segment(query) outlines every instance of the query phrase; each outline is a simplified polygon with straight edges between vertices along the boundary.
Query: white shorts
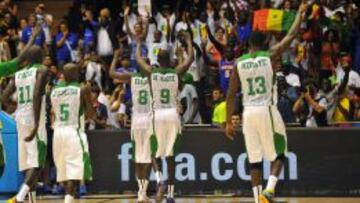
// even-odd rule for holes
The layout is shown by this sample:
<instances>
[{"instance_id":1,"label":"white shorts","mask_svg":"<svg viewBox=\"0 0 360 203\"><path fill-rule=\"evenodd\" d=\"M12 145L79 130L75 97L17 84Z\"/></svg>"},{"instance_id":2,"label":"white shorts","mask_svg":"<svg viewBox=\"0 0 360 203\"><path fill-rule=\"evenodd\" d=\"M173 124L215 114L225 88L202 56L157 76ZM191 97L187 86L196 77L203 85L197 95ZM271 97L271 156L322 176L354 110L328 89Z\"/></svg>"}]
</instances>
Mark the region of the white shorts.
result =
<instances>
[{"instance_id":1,"label":"white shorts","mask_svg":"<svg viewBox=\"0 0 360 203\"><path fill-rule=\"evenodd\" d=\"M287 150L287 140L285 126L281 116L276 106L262 106L260 107L245 107L243 115L243 133L245 138L245 142L247 150L249 162L252 163L256 163L261 162L263 158L269 161L274 161L278 155L285 154Z\"/></svg>"},{"instance_id":2,"label":"white shorts","mask_svg":"<svg viewBox=\"0 0 360 203\"><path fill-rule=\"evenodd\" d=\"M152 155L155 155L156 151L157 144L155 134L154 136L153 122L153 118L151 115L147 114L146 115L140 114L134 114L132 120L131 134L131 138L133 146L133 158L135 162L136 163L140 163L144 164L147 163L151 163L151 159Z\"/></svg>"},{"instance_id":3,"label":"white shorts","mask_svg":"<svg viewBox=\"0 0 360 203\"><path fill-rule=\"evenodd\" d=\"M156 158L173 156L178 150L179 142L181 131L181 123L179 114L177 112L176 107L171 109L165 109L155 110L154 121L155 133L158 145L156 154Z\"/></svg>"},{"instance_id":4,"label":"white shorts","mask_svg":"<svg viewBox=\"0 0 360 203\"><path fill-rule=\"evenodd\" d=\"M43 167L46 161L47 145L47 134L44 122L40 122L37 135L32 141L26 142L24 139L29 136L33 128L34 127L21 124L22 123L17 123L18 141L19 166L19 170L22 171L34 168Z\"/></svg>"},{"instance_id":5,"label":"white shorts","mask_svg":"<svg viewBox=\"0 0 360 203\"><path fill-rule=\"evenodd\" d=\"M88 148L88 144L86 134L77 130L77 129L70 127L63 127L54 129L53 146L53 156L55 164L57 171L57 182L62 182L70 180L87 180L91 179L92 173L91 165L89 157Z\"/></svg>"}]
</instances>

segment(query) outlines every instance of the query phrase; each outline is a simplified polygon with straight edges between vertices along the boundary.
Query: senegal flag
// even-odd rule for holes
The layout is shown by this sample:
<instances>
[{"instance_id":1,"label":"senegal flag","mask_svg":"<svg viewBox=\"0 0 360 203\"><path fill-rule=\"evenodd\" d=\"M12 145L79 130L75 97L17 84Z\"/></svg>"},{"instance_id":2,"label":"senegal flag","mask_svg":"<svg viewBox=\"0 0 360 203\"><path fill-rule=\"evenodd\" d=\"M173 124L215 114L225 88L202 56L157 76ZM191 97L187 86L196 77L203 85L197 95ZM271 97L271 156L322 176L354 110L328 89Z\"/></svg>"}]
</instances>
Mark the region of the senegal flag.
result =
<instances>
[{"instance_id":1,"label":"senegal flag","mask_svg":"<svg viewBox=\"0 0 360 203\"><path fill-rule=\"evenodd\" d=\"M280 10L276 9L262 9L254 12L253 25L253 30L256 31L288 31L290 28L294 20L295 20L296 12Z\"/></svg>"}]
</instances>

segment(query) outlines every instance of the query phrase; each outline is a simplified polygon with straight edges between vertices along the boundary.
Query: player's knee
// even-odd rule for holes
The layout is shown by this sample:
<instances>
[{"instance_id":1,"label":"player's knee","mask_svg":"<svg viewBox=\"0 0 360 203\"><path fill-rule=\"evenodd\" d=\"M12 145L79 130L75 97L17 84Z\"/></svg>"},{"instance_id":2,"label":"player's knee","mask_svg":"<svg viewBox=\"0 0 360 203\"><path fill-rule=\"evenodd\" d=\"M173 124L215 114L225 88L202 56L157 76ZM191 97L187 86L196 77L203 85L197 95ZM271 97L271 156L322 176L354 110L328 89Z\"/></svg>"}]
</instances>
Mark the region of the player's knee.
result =
<instances>
[{"instance_id":1,"label":"player's knee","mask_svg":"<svg viewBox=\"0 0 360 203\"><path fill-rule=\"evenodd\" d=\"M278 161L285 162L286 159L285 154L281 154L279 155L278 155L275 161Z\"/></svg>"},{"instance_id":2,"label":"player's knee","mask_svg":"<svg viewBox=\"0 0 360 203\"><path fill-rule=\"evenodd\" d=\"M250 163L250 170L262 170L263 166L263 162L259 162L255 163Z\"/></svg>"}]
</instances>

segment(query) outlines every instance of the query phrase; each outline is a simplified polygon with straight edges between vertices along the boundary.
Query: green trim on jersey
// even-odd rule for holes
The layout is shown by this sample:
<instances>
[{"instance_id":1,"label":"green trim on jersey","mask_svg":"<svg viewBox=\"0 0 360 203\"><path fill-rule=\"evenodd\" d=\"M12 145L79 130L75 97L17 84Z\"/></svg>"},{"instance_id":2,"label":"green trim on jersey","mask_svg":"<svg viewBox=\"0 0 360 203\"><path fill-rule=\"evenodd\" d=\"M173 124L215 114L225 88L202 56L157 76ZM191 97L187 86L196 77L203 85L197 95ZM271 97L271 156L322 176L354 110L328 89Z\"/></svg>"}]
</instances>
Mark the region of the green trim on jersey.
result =
<instances>
[{"instance_id":1,"label":"green trim on jersey","mask_svg":"<svg viewBox=\"0 0 360 203\"><path fill-rule=\"evenodd\" d=\"M42 140L40 139L38 134L36 134L36 138L38 153L38 157L39 167L41 167L41 168L45 166L46 159L47 153L47 147L46 143Z\"/></svg>"},{"instance_id":2,"label":"green trim on jersey","mask_svg":"<svg viewBox=\"0 0 360 203\"><path fill-rule=\"evenodd\" d=\"M285 136L279 133L275 132L274 123L272 112L271 106L269 106L269 111L271 122L272 129L274 140L275 150L278 156L279 155L284 154L286 149L286 143Z\"/></svg>"},{"instance_id":3,"label":"green trim on jersey","mask_svg":"<svg viewBox=\"0 0 360 203\"><path fill-rule=\"evenodd\" d=\"M0 142L0 167L4 166L5 165L5 161L4 148L2 144ZM1 174L0 172L0 176L1 178Z\"/></svg>"},{"instance_id":4,"label":"green trim on jersey","mask_svg":"<svg viewBox=\"0 0 360 203\"><path fill-rule=\"evenodd\" d=\"M254 53L251 53L245 54L238 58L237 61L238 62L249 59L259 57L270 57L270 53L267 51L258 51Z\"/></svg>"},{"instance_id":5,"label":"green trim on jersey","mask_svg":"<svg viewBox=\"0 0 360 203\"><path fill-rule=\"evenodd\" d=\"M181 134L179 133L178 132L176 138L173 148L173 155L175 155L179 153L181 144Z\"/></svg>"},{"instance_id":6,"label":"green trim on jersey","mask_svg":"<svg viewBox=\"0 0 360 203\"><path fill-rule=\"evenodd\" d=\"M134 139L131 139L132 151L131 155L132 153L132 159L136 164L136 143ZM133 135L130 136L133 137Z\"/></svg>"},{"instance_id":7,"label":"green trim on jersey","mask_svg":"<svg viewBox=\"0 0 360 203\"><path fill-rule=\"evenodd\" d=\"M0 77L10 76L11 75L15 73L18 69L19 65L19 61L16 59L14 59L12 60L0 63Z\"/></svg>"},{"instance_id":8,"label":"green trim on jersey","mask_svg":"<svg viewBox=\"0 0 360 203\"><path fill-rule=\"evenodd\" d=\"M80 142L83 154L83 159L84 169L83 180L90 180L92 179L93 169L92 171L91 159L89 154L90 153L86 151L85 148L83 141L81 138L80 133L78 128L77 131L77 132Z\"/></svg>"},{"instance_id":9,"label":"green trim on jersey","mask_svg":"<svg viewBox=\"0 0 360 203\"><path fill-rule=\"evenodd\" d=\"M160 73L164 74L169 73L175 73L176 75L176 70L173 68L154 68L151 73Z\"/></svg>"},{"instance_id":10,"label":"green trim on jersey","mask_svg":"<svg viewBox=\"0 0 360 203\"><path fill-rule=\"evenodd\" d=\"M66 87L72 86L75 87L80 87L80 83L78 82L70 82L68 83L64 81L60 81L54 88L54 89Z\"/></svg>"},{"instance_id":11,"label":"green trim on jersey","mask_svg":"<svg viewBox=\"0 0 360 203\"><path fill-rule=\"evenodd\" d=\"M150 141L151 153L152 157L155 157L158 149L158 142L155 134L152 134L150 137Z\"/></svg>"}]
</instances>

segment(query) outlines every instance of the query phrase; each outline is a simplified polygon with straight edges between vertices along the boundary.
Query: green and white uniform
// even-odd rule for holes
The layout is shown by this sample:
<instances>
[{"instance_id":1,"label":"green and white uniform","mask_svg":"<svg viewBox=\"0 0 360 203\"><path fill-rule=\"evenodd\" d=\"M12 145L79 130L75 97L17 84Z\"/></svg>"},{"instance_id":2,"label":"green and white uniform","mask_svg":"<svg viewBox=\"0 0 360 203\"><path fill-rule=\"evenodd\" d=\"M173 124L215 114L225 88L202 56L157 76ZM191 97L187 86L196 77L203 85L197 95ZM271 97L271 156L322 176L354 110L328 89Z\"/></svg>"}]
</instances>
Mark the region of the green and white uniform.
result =
<instances>
[{"instance_id":1,"label":"green and white uniform","mask_svg":"<svg viewBox=\"0 0 360 203\"><path fill-rule=\"evenodd\" d=\"M243 131L249 159L250 163L255 163L260 162L264 158L270 161L275 160L278 155L285 153L287 149L286 138L286 132L284 123L276 105L277 103L277 87L275 75L272 68L270 56L268 52L260 51L253 54L245 54L237 60L237 69L240 79L243 96L243 103L244 107L243 118Z\"/></svg>"},{"instance_id":2,"label":"green and white uniform","mask_svg":"<svg viewBox=\"0 0 360 203\"><path fill-rule=\"evenodd\" d=\"M131 137L133 145L134 159L136 163L151 163L151 155L156 152L156 139L154 135L153 124L152 96L151 95L150 86L148 77L145 77L140 74L134 74L131 79L132 101L133 102L132 113Z\"/></svg>"},{"instance_id":3,"label":"green and white uniform","mask_svg":"<svg viewBox=\"0 0 360 203\"><path fill-rule=\"evenodd\" d=\"M164 68L157 69L153 69L151 76L151 85L153 97L154 115L154 122L155 132L158 144L158 148L157 150L156 157L165 157L174 155L174 152L177 150L178 136L181 130L180 117L177 111L177 102L179 81L178 80L178 76L174 69Z\"/></svg>"},{"instance_id":4,"label":"green and white uniform","mask_svg":"<svg viewBox=\"0 0 360 203\"><path fill-rule=\"evenodd\" d=\"M55 116L54 127L53 150L54 161L57 169L57 181L61 182L69 180L89 180L92 176L92 172L89 154L88 151L88 144L86 135L83 131L83 109L81 105L81 89L78 83L74 82L72 83L60 83L52 91L51 96L52 110Z\"/></svg>"},{"instance_id":5,"label":"green and white uniform","mask_svg":"<svg viewBox=\"0 0 360 203\"><path fill-rule=\"evenodd\" d=\"M17 107L16 114L15 118L17 123L18 139L19 163L19 170L21 171L26 170L32 168L43 167L45 163L47 150L46 146L47 142L47 135L45 125L46 118L45 105L45 95L42 99L40 118L38 132L33 140L29 142L25 142L25 138L29 136L34 126L34 117L33 100L34 96L37 72L37 71L42 65L36 64L30 67L20 71L15 74L15 81L17 96Z\"/></svg>"}]
</instances>

